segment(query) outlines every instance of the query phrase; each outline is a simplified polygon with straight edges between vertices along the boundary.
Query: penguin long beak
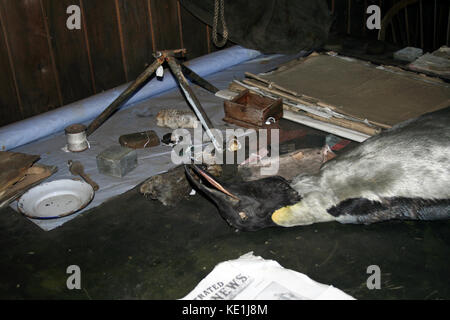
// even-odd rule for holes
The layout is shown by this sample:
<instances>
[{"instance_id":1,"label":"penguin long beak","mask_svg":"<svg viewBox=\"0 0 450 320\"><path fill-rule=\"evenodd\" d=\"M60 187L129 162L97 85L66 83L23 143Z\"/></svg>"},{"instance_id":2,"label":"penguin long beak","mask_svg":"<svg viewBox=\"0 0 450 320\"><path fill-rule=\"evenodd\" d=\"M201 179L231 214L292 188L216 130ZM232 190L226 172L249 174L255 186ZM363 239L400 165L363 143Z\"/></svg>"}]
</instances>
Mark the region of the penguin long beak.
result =
<instances>
[{"instance_id":1,"label":"penguin long beak","mask_svg":"<svg viewBox=\"0 0 450 320\"><path fill-rule=\"evenodd\" d=\"M222 205L227 203L231 205L238 203L240 199L214 178L211 175L204 171L194 164L185 165L185 170L188 180L196 187L204 193L216 203L219 205ZM205 179L213 188L208 187L207 185L203 183L192 174L192 172Z\"/></svg>"},{"instance_id":2,"label":"penguin long beak","mask_svg":"<svg viewBox=\"0 0 450 320\"><path fill-rule=\"evenodd\" d=\"M193 164L189 166L192 169L197 173L207 180L208 182L218 190L231 197L237 200L239 200L239 198L230 192L221 184L207 173L199 168L194 164ZM188 171L190 170L186 170L189 176L190 173Z\"/></svg>"}]
</instances>

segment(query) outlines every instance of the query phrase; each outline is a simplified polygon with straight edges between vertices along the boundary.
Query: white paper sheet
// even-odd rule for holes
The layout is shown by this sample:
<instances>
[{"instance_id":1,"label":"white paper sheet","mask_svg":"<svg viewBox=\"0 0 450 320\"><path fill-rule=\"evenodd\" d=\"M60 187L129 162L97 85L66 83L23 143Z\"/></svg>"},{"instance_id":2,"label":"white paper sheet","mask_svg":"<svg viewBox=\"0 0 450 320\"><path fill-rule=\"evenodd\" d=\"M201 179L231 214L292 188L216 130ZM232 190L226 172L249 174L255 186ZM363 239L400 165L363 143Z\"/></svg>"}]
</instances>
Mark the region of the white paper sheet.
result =
<instances>
[{"instance_id":1,"label":"white paper sheet","mask_svg":"<svg viewBox=\"0 0 450 320\"><path fill-rule=\"evenodd\" d=\"M237 259L224 262L217 265L210 274L203 279L183 300L354 300L354 298L340 290L332 286L319 283L313 280L304 274L291 270L283 268L279 263L273 260L266 260L261 257L253 255L252 251Z\"/></svg>"}]
</instances>

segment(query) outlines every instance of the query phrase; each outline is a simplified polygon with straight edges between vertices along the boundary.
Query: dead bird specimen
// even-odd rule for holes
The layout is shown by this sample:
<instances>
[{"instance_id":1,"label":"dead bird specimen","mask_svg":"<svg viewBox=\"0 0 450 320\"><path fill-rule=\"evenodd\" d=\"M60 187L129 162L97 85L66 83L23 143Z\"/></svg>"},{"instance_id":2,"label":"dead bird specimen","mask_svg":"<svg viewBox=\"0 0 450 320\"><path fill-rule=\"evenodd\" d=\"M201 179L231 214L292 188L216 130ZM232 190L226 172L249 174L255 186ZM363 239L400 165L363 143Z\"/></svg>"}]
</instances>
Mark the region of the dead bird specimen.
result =
<instances>
[{"instance_id":1,"label":"dead bird specimen","mask_svg":"<svg viewBox=\"0 0 450 320\"><path fill-rule=\"evenodd\" d=\"M218 182L208 185L196 180L189 169L185 171L189 180L216 204L222 217L231 225L237 229L251 231L273 226L289 227L331 221L336 221L342 223L367 224L394 219L407 220L437 220L450 218L450 107L423 115L418 118L406 121L370 138L363 143L325 163L316 175L299 175L290 182L281 177L276 176L237 184L222 184ZM208 175L195 166L189 166L200 176ZM215 189L212 185L220 185L227 193Z\"/></svg>"},{"instance_id":2,"label":"dead bird specimen","mask_svg":"<svg viewBox=\"0 0 450 320\"><path fill-rule=\"evenodd\" d=\"M140 193L144 195L148 199L160 201L164 206L175 207L180 201L191 193L192 187L188 181L185 174L184 167L180 166L166 172L149 178L140 187ZM207 172L217 177L221 175L222 169L220 165L213 165L206 168Z\"/></svg>"},{"instance_id":3,"label":"dead bird specimen","mask_svg":"<svg viewBox=\"0 0 450 320\"><path fill-rule=\"evenodd\" d=\"M187 110L167 109L163 109L156 115L157 125L160 127L167 127L173 129L182 128L191 129L199 127L199 122L195 114L191 111Z\"/></svg>"},{"instance_id":4,"label":"dead bird specimen","mask_svg":"<svg viewBox=\"0 0 450 320\"><path fill-rule=\"evenodd\" d=\"M184 197L188 196L192 189L185 176L183 167L177 167L166 172L149 178L140 186L140 193L144 195L147 198L154 200L159 200L164 205L173 207L177 205Z\"/></svg>"},{"instance_id":5,"label":"dead bird specimen","mask_svg":"<svg viewBox=\"0 0 450 320\"><path fill-rule=\"evenodd\" d=\"M322 148L309 148L298 150L276 157L269 157L263 158L259 161L250 162L246 162L238 166L238 169L241 176L245 181L250 181L260 179L262 178L261 173L261 169L267 167L274 167L274 163L277 162L278 170L277 175L282 177L287 180L291 180L300 173L305 174L314 174L318 173L322 164L329 160L329 158L334 157L334 154L327 145Z\"/></svg>"}]
</instances>

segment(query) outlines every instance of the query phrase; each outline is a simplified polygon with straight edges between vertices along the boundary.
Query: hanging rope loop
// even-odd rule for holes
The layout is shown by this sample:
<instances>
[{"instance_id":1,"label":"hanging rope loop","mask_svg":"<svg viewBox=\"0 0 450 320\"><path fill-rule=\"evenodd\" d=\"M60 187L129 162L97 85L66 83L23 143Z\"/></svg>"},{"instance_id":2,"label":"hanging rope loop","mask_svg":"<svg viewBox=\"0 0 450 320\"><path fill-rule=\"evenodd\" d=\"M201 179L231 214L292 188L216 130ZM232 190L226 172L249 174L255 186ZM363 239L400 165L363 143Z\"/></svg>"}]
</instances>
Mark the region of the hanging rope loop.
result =
<instances>
[{"instance_id":1,"label":"hanging rope loop","mask_svg":"<svg viewBox=\"0 0 450 320\"><path fill-rule=\"evenodd\" d=\"M228 39L228 29L226 25L225 17L224 4L224 0L215 0L214 17L213 26L213 30L212 34L213 42L217 47L223 47L226 43ZM223 35L222 33L223 38L219 43L218 39L218 29L217 31L219 20L219 15L222 22Z\"/></svg>"}]
</instances>

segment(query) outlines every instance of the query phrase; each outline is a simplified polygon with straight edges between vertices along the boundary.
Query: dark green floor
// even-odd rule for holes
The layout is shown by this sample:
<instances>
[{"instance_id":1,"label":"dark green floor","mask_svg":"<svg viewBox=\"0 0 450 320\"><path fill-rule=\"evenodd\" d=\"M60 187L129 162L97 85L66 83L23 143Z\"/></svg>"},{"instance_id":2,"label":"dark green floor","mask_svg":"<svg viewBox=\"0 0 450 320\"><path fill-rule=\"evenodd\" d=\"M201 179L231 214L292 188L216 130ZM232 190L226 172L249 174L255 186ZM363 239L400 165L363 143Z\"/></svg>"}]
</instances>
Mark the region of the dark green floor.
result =
<instances>
[{"instance_id":1,"label":"dark green floor","mask_svg":"<svg viewBox=\"0 0 450 320\"><path fill-rule=\"evenodd\" d=\"M235 232L220 218L214 206L199 195L189 197L176 208L168 209L156 202L145 200L136 190L132 190L50 232L45 232L11 209L0 210L0 299L178 299L185 295L220 262L238 257L250 251L267 259L275 259L283 266L306 274L316 281L336 286L358 299L450 299L450 285L448 273L450 269L450 221L438 222L390 222L367 226L326 223L304 227L268 229L253 233ZM374 264L381 267L381 290L368 290L366 286L367 267ZM70 265L77 265L81 268L82 290L68 290L66 268Z\"/></svg>"}]
</instances>

